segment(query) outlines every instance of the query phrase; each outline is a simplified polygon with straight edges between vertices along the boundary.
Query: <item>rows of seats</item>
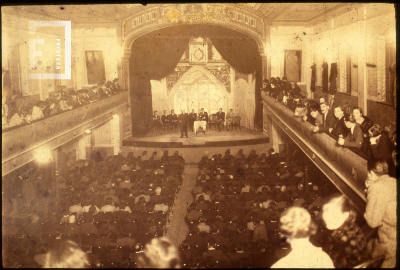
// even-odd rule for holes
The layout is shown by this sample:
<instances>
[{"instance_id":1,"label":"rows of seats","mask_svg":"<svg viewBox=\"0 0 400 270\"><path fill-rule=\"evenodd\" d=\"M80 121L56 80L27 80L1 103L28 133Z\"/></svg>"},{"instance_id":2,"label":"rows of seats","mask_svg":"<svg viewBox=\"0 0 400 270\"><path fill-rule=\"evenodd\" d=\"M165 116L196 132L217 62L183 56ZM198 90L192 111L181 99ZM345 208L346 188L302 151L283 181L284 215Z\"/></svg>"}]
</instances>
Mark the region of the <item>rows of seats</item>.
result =
<instances>
[{"instance_id":1,"label":"rows of seats","mask_svg":"<svg viewBox=\"0 0 400 270\"><path fill-rule=\"evenodd\" d=\"M284 154L280 155L271 149L268 156L264 153L259 156L254 149L247 156L240 150L235 157L227 150L225 155L203 156L200 162L197 183L193 191L194 201L189 207L186 221L189 227L189 235L183 242L180 249L183 266L187 268L198 267L217 268L269 267L280 258L286 255L290 250L288 245L279 231L279 218L282 211L291 206L297 206L306 208L317 223L321 225L319 213L323 203L321 195L325 196L325 189L322 183L318 183L318 177L313 182L305 180L304 167L300 159L287 160ZM323 234L319 233L314 236L312 240L316 245L321 246ZM323 231L323 227L319 225L319 232Z\"/></svg>"},{"instance_id":2,"label":"rows of seats","mask_svg":"<svg viewBox=\"0 0 400 270\"><path fill-rule=\"evenodd\" d=\"M153 238L164 234L164 226L182 182L182 176L185 160L177 152L173 155L164 154L162 158L157 158L156 153L149 157L145 153L135 158L131 152L125 157L121 155L110 156L101 161L91 160L81 167L75 167L63 174L60 189L60 211L54 214L50 220L41 220L40 215L28 215L24 218L9 218L3 226L3 244L6 256L6 265L12 265L16 263L28 267L32 267L42 265L45 254L50 244L61 239L69 239L75 241L88 255L92 265L98 267L128 267L135 266L135 256L143 250L143 245ZM26 255L23 259L17 257L22 254Z\"/></svg>"}]
</instances>

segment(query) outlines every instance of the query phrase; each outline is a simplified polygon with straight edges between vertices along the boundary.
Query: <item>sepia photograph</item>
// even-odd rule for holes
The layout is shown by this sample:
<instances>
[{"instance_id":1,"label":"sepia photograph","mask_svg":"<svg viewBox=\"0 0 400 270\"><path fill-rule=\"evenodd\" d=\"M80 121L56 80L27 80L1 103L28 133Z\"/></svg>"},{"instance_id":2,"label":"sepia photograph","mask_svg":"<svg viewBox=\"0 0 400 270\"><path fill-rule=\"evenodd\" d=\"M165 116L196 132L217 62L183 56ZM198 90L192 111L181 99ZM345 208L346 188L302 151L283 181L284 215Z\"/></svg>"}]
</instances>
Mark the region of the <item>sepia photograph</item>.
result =
<instances>
[{"instance_id":1,"label":"sepia photograph","mask_svg":"<svg viewBox=\"0 0 400 270\"><path fill-rule=\"evenodd\" d=\"M2 92L2 268L184 268L188 269L263 268L394 268L397 264L397 90L396 85L397 3L153 3L20 5L16 3L1 6Z\"/></svg>"}]
</instances>

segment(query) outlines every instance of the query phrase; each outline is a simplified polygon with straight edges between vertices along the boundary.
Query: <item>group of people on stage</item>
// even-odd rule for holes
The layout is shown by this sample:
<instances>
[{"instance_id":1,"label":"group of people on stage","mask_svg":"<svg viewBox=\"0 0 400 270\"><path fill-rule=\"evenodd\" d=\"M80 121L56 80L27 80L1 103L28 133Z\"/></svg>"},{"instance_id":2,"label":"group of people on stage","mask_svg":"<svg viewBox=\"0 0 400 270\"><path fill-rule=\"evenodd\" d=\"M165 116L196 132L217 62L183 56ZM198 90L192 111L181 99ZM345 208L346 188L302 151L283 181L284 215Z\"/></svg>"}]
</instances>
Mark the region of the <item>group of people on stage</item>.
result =
<instances>
[{"instance_id":1,"label":"group of people on stage","mask_svg":"<svg viewBox=\"0 0 400 270\"><path fill-rule=\"evenodd\" d=\"M180 125L181 137L182 138L184 134L188 138L187 132L189 127L192 132L194 132L199 128L206 130L207 125L209 122L209 117L208 113L204 111L202 107L198 115L193 108L191 113L187 113L183 108L180 115L177 115L173 109L170 114L167 114L167 110L164 110L163 115L159 116L158 111L154 111L153 118L153 126L156 130L156 132L163 130L167 131L172 130L177 131ZM221 107L218 112L215 114L217 122L216 122L219 133L224 125L225 119L226 121L227 131L229 131L229 126L231 126L231 130L234 123L235 116L232 108L226 116Z\"/></svg>"}]
</instances>

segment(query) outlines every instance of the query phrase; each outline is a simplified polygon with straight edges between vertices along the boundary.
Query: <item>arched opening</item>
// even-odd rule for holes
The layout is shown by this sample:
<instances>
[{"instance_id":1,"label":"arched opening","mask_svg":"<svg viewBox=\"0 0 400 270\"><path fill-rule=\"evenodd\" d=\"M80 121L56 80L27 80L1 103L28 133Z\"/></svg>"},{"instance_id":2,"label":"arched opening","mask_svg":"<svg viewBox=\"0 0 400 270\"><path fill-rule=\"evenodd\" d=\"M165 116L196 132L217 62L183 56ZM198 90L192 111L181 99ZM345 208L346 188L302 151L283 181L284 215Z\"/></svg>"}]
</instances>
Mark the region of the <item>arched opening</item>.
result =
<instances>
[{"instance_id":1,"label":"arched opening","mask_svg":"<svg viewBox=\"0 0 400 270\"><path fill-rule=\"evenodd\" d=\"M152 104L152 97L150 80L160 80L172 72L178 63L192 37L208 37L224 59L236 70L245 74L255 74L256 82L255 89L260 89L262 84L262 63L258 44L255 39L237 31L215 25L200 24L196 25L183 25L171 27L151 32L136 39L132 45L129 63L129 72L131 96L131 110L133 135L142 135L146 133L146 128L153 111ZM261 96L259 91L255 91L255 101L256 107L255 112L254 123L258 123L258 126L262 126L262 119Z\"/></svg>"}]
</instances>

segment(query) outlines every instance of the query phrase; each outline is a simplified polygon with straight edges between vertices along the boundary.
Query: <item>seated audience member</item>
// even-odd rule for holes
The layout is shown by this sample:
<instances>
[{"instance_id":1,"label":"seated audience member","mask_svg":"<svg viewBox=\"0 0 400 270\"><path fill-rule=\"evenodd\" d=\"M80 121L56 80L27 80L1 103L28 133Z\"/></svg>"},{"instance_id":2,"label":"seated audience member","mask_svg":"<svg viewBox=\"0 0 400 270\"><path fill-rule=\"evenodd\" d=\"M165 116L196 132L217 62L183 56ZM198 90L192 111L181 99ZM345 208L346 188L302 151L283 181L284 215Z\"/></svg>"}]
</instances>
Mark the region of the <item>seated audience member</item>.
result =
<instances>
[{"instance_id":1,"label":"seated audience member","mask_svg":"<svg viewBox=\"0 0 400 270\"><path fill-rule=\"evenodd\" d=\"M177 130L178 128L178 117L175 113L174 110L171 110L171 114L169 115L168 116L169 121L172 129L173 129Z\"/></svg>"},{"instance_id":2,"label":"seated audience member","mask_svg":"<svg viewBox=\"0 0 400 270\"><path fill-rule=\"evenodd\" d=\"M390 140L388 136L386 131L380 126L378 124L374 124L368 131L370 142L370 147L372 154L372 158L385 160L388 165L389 171L389 175L394 176L395 174L395 167L392 158L392 153L394 149L394 146Z\"/></svg>"},{"instance_id":3,"label":"seated audience member","mask_svg":"<svg viewBox=\"0 0 400 270\"><path fill-rule=\"evenodd\" d=\"M101 207L100 211L103 212L113 212L117 210L115 206L113 205L112 200L111 198L107 198L105 202L105 205Z\"/></svg>"},{"instance_id":4,"label":"seated audience member","mask_svg":"<svg viewBox=\"0 0 400 270\"><path fill-rule=\"evenodd\" d=\"M321 104L327 102L325 103L329 103L328 97L325 95L321 96L319 99L319 103Z\"/></svg>"},{"instance_id":5,"label":"seated audience member","mask_svg":"<svg viewBox=\"0 0 400 270\"><path fill-rule=\"evenodd\" d=\"M258 242L262 239L264 239L266 241L268 241L267 231L264 223L261 219L257 218L254 221L254 230L252 242Z\"/></svg>"},{"instance_id":6,"label":"seated audience member","mask_svg":"<svg viewBox=\"0 0 400 270\"><path fill-rule=\"evenodd\" d=\"M303 121L308 121L315 126L317 126L318 127L323 125L323 117L322 113L319 112L319 104L314 102L310 102L309 107L309 115L305 115L303 118ZM311 117L312 118L308 117L311 116Z\"/></svg>"},{"instance_id":7,"label":"seated audience member","mask_svg":"<svg viewBox=\"0 0 400 270\"><path fill-rule=\"evenodd\" d=\"M362 231L355 221L356 221L356 212L347 197L339 193L331 195L327 200L322 209L322 218L325 225L329 231L327 236L323 241L323 249L331 258L336 268L351 268L369 259L366 247L367 242Z\"/></svg>"},{"instance_id":8,"label":"seated audience member","mask_svg":"<svg viewBox=\"0 0 400 270\"><path fill-rule=\"evenodd\" d=\"M317 126L313 128L313 132L330 132L330 130L335 124L337 120L334 115L332 111L331 109L330 111L329 104L326 102L320 104L321 111L323 116L323 123L321 126Z\"/></svg>"},{"instance_id":9,"label":"seated audience member","mask_svg":"<svg viewBox=\"0 0 400 270\"><path fill-rule=\"evenodd\" d=\"M88 95L89 101L92 102L96 100L99 100L100 98L100 94L98 92L98 88L97 86L93 86L90 90L89 89L87 93Z\"/></svg>"},{"instance_id":10,"label":"seated audience member","mask_svg":"<svg viewBox=\"0 0 400 270\"><path fill-rule=\"evenodd\" d=\"M363 141L363 134L362 130L360 126L351 115L345 115L344 117L343 115L343 120L346 126L350 131L347 136L347 137L343 138L339 138L338 143L339 145L343 145L345 147L353 147L359 149L361 148Z\"/></svg>"},{"instance_id":11,"label":"seated audience member","mask_svg":"<svg viewBox=\"0 0 400 270\"><path fill-rule=\"evenodd\" d=\"M44 268L85 268L89 266L89 261L86 253L82 251L82 249L74 242L70 240L63 240L54 242L52 247L50 247L48 253L46 254L46 258Z\"/></svg>"},{"instance_id":12,"label":"seated audience member","mask_svg":"<svg viewBox=\"0 0 400 270\"><path fill-rule=\"evenodd\" d=\"M71 107L76 108L80 106L81 105L78 101L76 93L74 90L71 90L70 94L67 101L67 106L73 106Z\"/></svg>"},{"instance_id":13,"label":"seated audience member","mask_svg":"<svg viewBox=\"0 0 400 270\"><path fill-rule=\"evenodd\" d=\"M289 254L272 265L271 268L335 268L331 258L320 248L315 247L309 240L309 237L316 232L316 226L312 220L308 211L302 208L296 207L290 207L282 213L280 220L280 231L286 235L287 239L291 246L291 250Z\"/></svg>"},{"instance_id":14,"label":"seated audience member","mask_svg":"<svg viewBox=\"0 0 400 270\"><path fill-rule=\"evenodd\" d=\"M97 93L100 99L102 99L108 97L108 96L102 87L103 87L103 83L98 83L97 87L96 85Z\"/></svg>"},{"instance_id":15,"label":"seated audience member","mask_svg":"<svg viewBox=\"0 0 400 270\"><path fill-rule=\"evenodd\" d=\"M57 102L53 99L51 98L47 98L45 102L46 102L46 106L43 111L44 116L47 117L51 115L57 114L59 111L59 106Z\"/></svg>"},{"instance_id":16,"label":"seated audience member","mask_svg":"<svg viewBox=\"0 0 400 270\"><path fill-rule=\"evenodd\" d=\"M93 199L88 199L84 204L84 206L82 208L82 212L85 213L97 214L100 210L95 204L94 206L94 203Z\"/></svg>"},{"instance_id":17,"label":"seated audience member","mask_svg":"<svg viewBox=\"0 0 400 270\"><path fill-rule=\"evenodd\" d=\"M359 107L355 107L353 110L353 116L355 120L360 126L362 130L363 134L363 142L360 150L367 156L371 156L371 151L369 143L369 136L368 131L372 126L374 124L372 120L366 116L363 115L363 109Z\"/></svg>"},{"instance_id":18,"label":"seated audience member","mask_svg":"<svg viewBox=\"0 0 400 270\"><path fill-rule=\"evenodd\" d=\"M77 91L77 101L79 104L80 105L85 105L90 103L90 100L88 95L88 91L83 89Z\"/></svg>"},{"instance_id":19,"label":"seated audience member","mask_svg":"<svg viewBox=\"0 0 400 270\"><path fill-rule=\"evenodd\" d=\"M290 85L291 89L289 91L292 95L297 93L301 93L301 89L300 88L297 84L297 82L294 82L290 83Z\"/></svg>"},{"instance_id":20,"label":"seated audience member","mask_svg":"<svg viewBox=\"0 0 400 270\"><path fill-rule=\"evenodd\" d=\"M150 243L146 244L142 254L138 257L137 264L138 268L181 268L181 262L178 250L174 246L169 239L165 237L160 238L153 238Z\"/></svg>"},{"instance_id":21,"label":"seated audience member","mask_svg":"<svg viewBox=\"0 0 400 270\"><path fill-rule=\"evenodd\" d=\"M227 261L229 259L227 255L221 250L216 249L216 244L215 242L211 242L207 244L207 251L204 251L202 255L204 259L205 259L210 256L215 258L216 262L219 263L223 261Z\"/></svg>"},{"instance_id":22,"label":"seated audience member","mask_svg":"<svg viewBox=\"0 0 400 270\"><path fill-rule=\"evenodd\" d=\"M113 84L115 88L118 93L122 91L123 91L123 90L120 85L119 82L119 80L120 79L116 78L112 81L112 85Z\"/></svg>"},{"instance_id":23,"label":"seated audience member","mask_svg":"<svg viewBox=\"0 0 400 270\"><path fill-rule=\"evenodd\" d=\"M199 232L210 233L210 227L207 223L206 225L206 218L202 217L200 217L199 220L199 224L197 225L199 229Z\"/></svg>"},{"instance_id":24,"label":"seated audience member","mask_svg":"<svg viewBox=\"0 0 400 270\"><path fill-rule=\"evenodd\" d=\"M350 130L347 128L344 122L344 117L345 115L343 107L340 105L339 105L335 107L334 112L335 116L337 119L336 123L335 124L332 128L329 129L329 131L333 136L337 137L346 138Z\"/></svg>"},{"instance_id":25,"label":"seated audience member","mask_svg":"<svg viewBox=\"0 0 400 270\"><path fill-rule=\"evenodd\" d=\"M385 259L381 267L384 268L391 268L395 267L396 263L397 233L396 229L397 227L397 180L388 175L388 165L383 159L372 159L367 162L368 177L367 188L367 203L364 217L366 221L371 228L378 228L378 238L373 239L373 257L375 257L383 254Z\"/></svg>"},{"instance_id":26,"label":"seated audience member","mask_svg":"<svg viewBox=\"0 0 400 270\"><path fill-rule=\"evenodd\" d=\"M196 205L196 209L201 211L205 211L209 210L209 201L206 201L204 197L204 195L200 195L198 198L198 203Z\"/></svg>"},{"instance_id":27,"label":"seated audience member","mask_svg":"<svg viewBox=\"0 0 400 270\"><path fill-rule=\"evenodd\" d=\"M12 116L8 124L9 127L18 126L22 124L29 123L28 120L29 122L28 116L29 118L29 111L27 107L22 107Z\"/></svg>"},{"instance_id":28,"label":"seated audience member","mask_svg":"<svg viewBox=\"0 0 400 270\"><path fill-rule=\"evenodd\" d=\"M44 118L44 116L43 111L46 106L46 103L44 101L40 101L40 100L35 104L32 109L32 113L31 117L32 121L33 121Z\"/></svg>"},{"instance_id":29,"label":"seated audience member","mask_svg":"<svg viewBox=\"0 0 400 270\"><path fill-rule=\"evenodd\" d=\"M164 112L162 113L164 113L161 117L161 121L163 128L163 129L168 131L168 130L170 126L170 120L166 110L164 110Z\"/></svg>"},{"instance_id":30,"label":"seated audience member","mask_svg":"<svg viewBox=\"0 0 400 270\"><path fill-rule=\"evenodd\" d=\"M156 131L161 130L162 126L162 125L161 121L160 116L159 116L157 111L154 111L154 114L152 118L153 123L152 123L154 128L156 128Z\"/></svg>"},{"instance_id":31,"label":"seated audience member","mask_svg":"<svg viewBox=\"0 0 400 270\"><path fill-rule=\"evenodd\" d=\"M233 109L230 109L229 113L226 116L226 125L227 131L229 131L229 127L231 127L231 130L234 123L234 120L235 116L233 112Z\"/></svg>"}]
</instances>

